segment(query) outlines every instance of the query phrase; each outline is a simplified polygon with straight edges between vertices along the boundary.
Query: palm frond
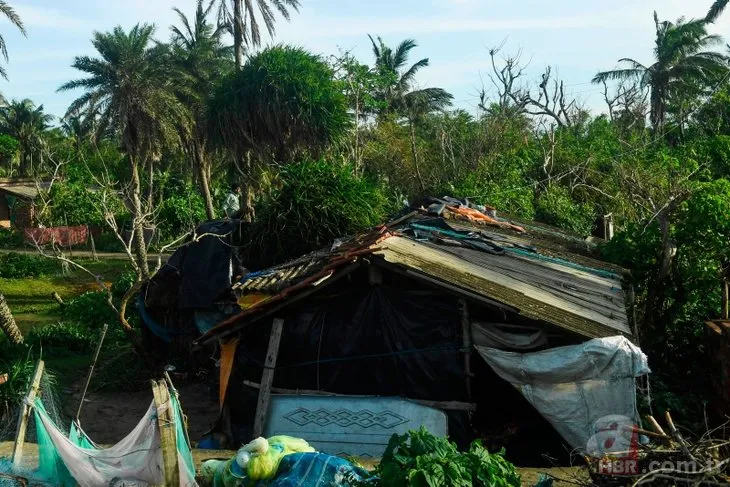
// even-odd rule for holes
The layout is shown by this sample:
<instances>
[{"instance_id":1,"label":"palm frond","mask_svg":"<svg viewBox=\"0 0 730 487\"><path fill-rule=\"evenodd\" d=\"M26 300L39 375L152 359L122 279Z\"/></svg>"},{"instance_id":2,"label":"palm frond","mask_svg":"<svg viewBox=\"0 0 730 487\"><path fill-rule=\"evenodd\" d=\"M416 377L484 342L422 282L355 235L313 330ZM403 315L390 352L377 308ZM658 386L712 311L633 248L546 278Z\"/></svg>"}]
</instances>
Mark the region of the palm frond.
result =
<instances>
[{"instance_id":1,"label":"palm frond","mask_svg":"<svg viewBox=\"0 0 730 487\"><path fill-rule=\"evenodd\" d=\"M709 23L714 23L719 17L723 12L727 6L729 0L715 0L715 1L710 8L704 20Z\"/></svg>"}]
</instances>

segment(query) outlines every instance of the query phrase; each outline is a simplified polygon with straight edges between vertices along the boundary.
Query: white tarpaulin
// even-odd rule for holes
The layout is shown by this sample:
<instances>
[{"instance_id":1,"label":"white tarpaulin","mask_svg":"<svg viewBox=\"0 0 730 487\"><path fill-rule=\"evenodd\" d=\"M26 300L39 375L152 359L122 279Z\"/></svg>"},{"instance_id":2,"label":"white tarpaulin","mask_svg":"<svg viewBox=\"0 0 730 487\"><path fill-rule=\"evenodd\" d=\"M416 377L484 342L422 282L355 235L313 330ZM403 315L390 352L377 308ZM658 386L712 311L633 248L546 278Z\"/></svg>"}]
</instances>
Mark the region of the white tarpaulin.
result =
<instances>
[{"instance_id":1,"label":"white tarpaulin","mask_svg":"<svg viewBox=\"0 0 730 487\"><path fill-rule=\"evenodd\" d=\"M618 336L591 340L580 345L560 347L538 352L521 354L480 346L475 347L497 374L517 388L525 397L554 427L573 448L585 453L589 439L595 435L600 419L612 415L624 416L638 422L636 400L635 378L650 373L647 358L640 349L624 337Z\"/></svg>"}]
</instances>

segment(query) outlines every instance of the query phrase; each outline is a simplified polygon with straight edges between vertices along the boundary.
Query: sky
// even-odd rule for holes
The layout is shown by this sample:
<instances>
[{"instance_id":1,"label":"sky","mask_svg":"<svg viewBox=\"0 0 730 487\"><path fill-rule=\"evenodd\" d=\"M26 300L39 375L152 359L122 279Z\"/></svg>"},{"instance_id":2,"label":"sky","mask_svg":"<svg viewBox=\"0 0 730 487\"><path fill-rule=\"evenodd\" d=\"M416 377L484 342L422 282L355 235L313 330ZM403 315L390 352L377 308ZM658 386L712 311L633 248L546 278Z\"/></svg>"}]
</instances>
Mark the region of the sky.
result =
<instances>
[{"instance_id":1,"label":"sky","mask_svg":"<svg viewBox=\"0 0 730 487\"><path fill-rule=\"evenodd\" d=\"M361 62L372 63L371 44L366 34L382 36L386 44L394 46L405 38L414 38L419 46L412 51L412 63L426 56L431 64L421 71L418 82L421 87L439 86L453 93L456 107L475 113L481 86L491 87L488 76L491 70L488 49L503 44L505 55L519 51L528 67L526 73L530 81L537 81L548 64L564 80L568 90L593 111L604 111L600 88L589 82L596 72L613 68L619 58L630 57L648 64L651 60L654 32L653 11L658 11L660 19L703 17L713 0L303 0L300 12L292 15L291 22L279 20L275 38L266 40L267 44L283 42L299 45L324 56L350 50ZM8 99L30 98L54 116L62 116L78 92L56 93L57 88L64 82L79 77L80 73L70 67L75 55L95 55L89 39L94 31L107 31L118 25L128 28L139 22L155 23L159 40L168 39L170 25L177 20L172 8L177 7L193 16L196 0L10 0L27 26L27 39L6 21L0 21L0 30L8 46L11 61L6 65L9 81L0 80L0 92ZM726 13L711 30L730 39L730 11Z\"/></svg>"}]
</instances>

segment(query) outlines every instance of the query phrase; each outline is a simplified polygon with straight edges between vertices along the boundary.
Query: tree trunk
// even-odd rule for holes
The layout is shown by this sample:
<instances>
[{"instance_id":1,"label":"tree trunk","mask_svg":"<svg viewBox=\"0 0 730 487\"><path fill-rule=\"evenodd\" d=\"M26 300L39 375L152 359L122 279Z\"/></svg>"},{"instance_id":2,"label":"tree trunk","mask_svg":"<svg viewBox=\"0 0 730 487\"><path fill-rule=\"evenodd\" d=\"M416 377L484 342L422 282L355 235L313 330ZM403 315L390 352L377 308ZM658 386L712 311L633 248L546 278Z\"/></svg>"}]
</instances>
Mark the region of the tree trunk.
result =
<instances>
[{"instance_id":1,"label":"tree trunk","mask_svg":"<svg viewBox=\"0 0 730 487\"><path fill-rule=\"evenodd\" d=\"M200 179L200 189L205 202L207 218L210 220L215 220L215 212L210 187L208 163L204 149L201 144L195 143L195 156L199 179Z\"/></svg>"},{"instance_id":2,"label":"tree trunk","mask_svg":"<svg viewBox=\"0 0 730 487\"><path fill-rule=\"evenodd\" d=\"M141 193L141 185L136 156L129 154L132 184L132 202L133 206L132 211L132 222L133 228L132 249L136 263L141 274L140 278L143 280L149 279L149 267L147 259L147 250L144 235L144 223Z\"/></svg>"},{"instance_id":3,"label":"tree trunk","mask_svg":"<svg viewBox=\"0 0 730 487\"><path fill-rule=\"evenodd\" d=\"M243 65L243 33L242 29L243 25L242 12L242 0L233 0L234 6L234 48L236 64L237 69L240 70Z\"/></svg>"},{"instance_id":4,"label":"tree trunk","mask_svg":"<svg viewBox=\"0 0 730 487\"><path fill-rule=\"evenodd\" d=\"M418 159L417 147L416 142L416 137L414 123L412 119L409 119L410 130L411 140L411 145L412 153L416 174L420 184L422 192L423 191L427 190L420 170Z\"/></svg>"},{"instance_id":5,"label":"tree trunk","mask_svg":"<svg viewBox=\"0 0 730 487\"><path fill-rule=\"evenodd\" d=\"M147 166L148 172L148 176L147 201L147 208L151 209L155 207L154 202L154 162L155 164L154 156L149 157Z\"/></svg>"},{"instance_id":6,"label":"tree trunk","mask_svg":"<svg viewBox=\"0 0 730 487\"><path fill-rule=\"evenodd\" d=\"M656 279L652 286L649 289L645 305L644 316L644 332L651 330L659 334L663 334L663 329L658 329L662 322L661 318L665 297L664 292L667 278L671 270L673 257L673 251L670 236L670 212L668 208L663 214L658 217L658 221L662 237L662 256Z\"/></svg>"},{"instance_id":7,"label":"tree trunk","mask_svg":"<svg viewBox=\"0 0 730 487\"><path fill-rule=\"evenodd\" d=\"M0 328L14 345L18 345L22 344L24 340L22 335L8 306L3 295L0 292Z\"/></svg>"},{"instance_id":8,"label":"tree trunk","mask_svg":"<svg viewBox=\"0 0 730 487\"><path fill-rule=\"evenodd\" d=\"M254 179L254 168L251 154L249 151L246 155L244 163L245 181L243 185L243 206L242 217L243 221L250 223L255 220L255 210L253 202L255 192Z\"/></svg>"}]
</instances>

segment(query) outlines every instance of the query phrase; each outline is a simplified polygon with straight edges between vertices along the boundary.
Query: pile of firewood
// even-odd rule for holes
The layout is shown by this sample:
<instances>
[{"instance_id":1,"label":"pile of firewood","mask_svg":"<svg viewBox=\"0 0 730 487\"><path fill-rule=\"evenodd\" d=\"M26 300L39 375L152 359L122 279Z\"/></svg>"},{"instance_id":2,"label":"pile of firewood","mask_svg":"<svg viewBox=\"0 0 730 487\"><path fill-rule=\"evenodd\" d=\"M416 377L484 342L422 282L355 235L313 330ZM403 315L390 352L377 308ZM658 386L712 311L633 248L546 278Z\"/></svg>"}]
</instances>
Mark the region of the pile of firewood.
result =
<instances>
[{"instance_id":1,"label":"pile of firewood","mask_svg":"<svg viewBox=\"0 0 730 487\"><path fill-rule=\"evenodd\" d=\"M645 441L633 441L631 451L612 454L602 459L586 457L594 484L599 486L640 485L730 485L730 441L723 433L723 427L710 431L693 441L687 439L676 427L669 412L665 412L666 430L651 415L646 418L651 430L646 430L635 427L629 429L628 433L638 437L643 436Z\"/></svg>"}]
</instances>

